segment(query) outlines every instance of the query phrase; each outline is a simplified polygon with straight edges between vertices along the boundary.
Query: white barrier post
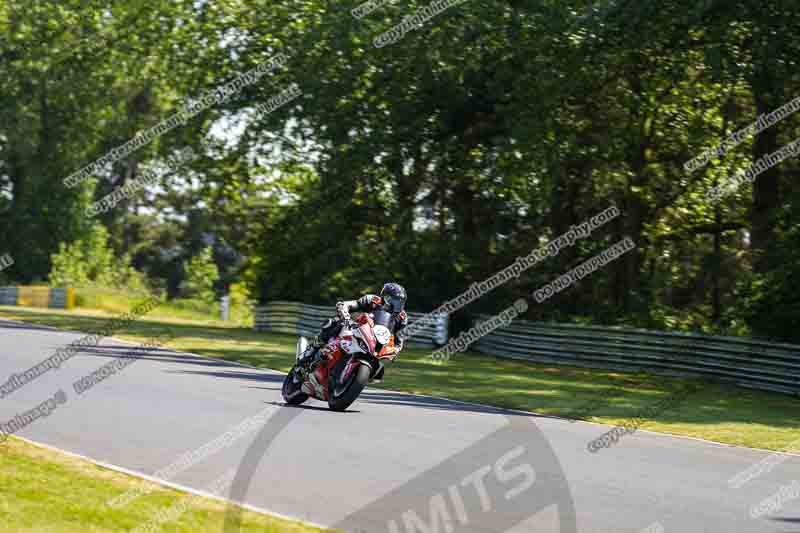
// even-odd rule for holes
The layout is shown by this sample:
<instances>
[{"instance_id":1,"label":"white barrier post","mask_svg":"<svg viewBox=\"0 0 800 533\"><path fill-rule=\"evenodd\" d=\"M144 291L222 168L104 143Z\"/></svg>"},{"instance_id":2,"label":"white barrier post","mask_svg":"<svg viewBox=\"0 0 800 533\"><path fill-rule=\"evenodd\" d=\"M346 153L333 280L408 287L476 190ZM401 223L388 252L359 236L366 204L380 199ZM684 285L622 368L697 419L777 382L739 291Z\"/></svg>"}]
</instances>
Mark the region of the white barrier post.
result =
<instances>
[{"instance_id":1,"label":"white barrier post","mask_svg":"<svg viewBox=\"0 0 800 533\"><path fill-rule=\"evenodd\" d=\"M224 322L229 320L230 303L230 296L226 295L221 298L221 318Z\"/></svg>"}]
</instances>

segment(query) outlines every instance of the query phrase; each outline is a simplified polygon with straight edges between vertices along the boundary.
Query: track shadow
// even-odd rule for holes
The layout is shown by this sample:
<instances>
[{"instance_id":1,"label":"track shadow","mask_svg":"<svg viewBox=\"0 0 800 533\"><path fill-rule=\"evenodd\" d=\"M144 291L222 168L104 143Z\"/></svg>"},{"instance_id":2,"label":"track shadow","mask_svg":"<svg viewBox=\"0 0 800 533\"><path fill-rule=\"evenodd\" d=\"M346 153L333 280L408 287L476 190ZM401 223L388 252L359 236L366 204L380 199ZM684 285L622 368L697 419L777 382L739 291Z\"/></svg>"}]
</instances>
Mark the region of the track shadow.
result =
<instances>
[{"instance_id":1,"label":"track shadow","mask_svg":"<svg viewBox=\"0 0 800 533\"><path fill-rule=\"evenodd\" d=\"M264 383L277 383L282 385L285 376L282 374L277 374L250 370L249 372L247 368L236 366L244 371L240 372L208 371L182 370L167 371L168 373L201 375L220 378L230 378L242 380L249 380Z\"/></svg>"},{"instance_id":2,"label":"track shadow","mask_svg":"<svg viewBox=\"0 0 800 533\"><path fill-rule=\"evenodd\" d=\"M51 328L46 326L41 326L33 324L27 323L22 323L8 322L0 319L0 329L30 330L45 331L55 331Z\"/></svg>"},{"instance_id":3,"label":"track shadow","mask_svg":"<svg viewBox=\"0 0 800 533\"><path fill-rule=\"evenodd\" d=\"M541 414L512 411L497 407L463 403L426 396L418 396L402 393L373 389L369 389L362 394L360 402L381 405L393 405L436 410L490 414L497 414L509 416L518 416L540 418L559 418Z\"/></svg>"},{"instance_id":4,"label":"track shadow","mask_svg":"<svg viewBox=\"0 0 800 533\"><path fill-rule=\"evenodd\" d=\"M296 405L291 405L281 402L277 402L273 401L271 402L264 402L267 404L290 409L295 409L317 411L323 411L337 414L360 413L361 411L350 408L344 411L335 411L327 407L306 404Z\"/></svg>"},{"instance_id":5,"label":"track shadow","mask_svg":"<svg viewBox=\"0 0 800 533\"><path fill-rule=\"evenodd\" d=\"M776 517L769 519L775 522L781 522L789 524L800 524L800 518L791 517ZM800 533L800 529L793 529L791 530L781 530L780 533Z\"/></svg>"},{"instance_id":6,"label":"track shadow","mask_svg":"<svg viewBox=\"0 0 800 533\"><path fill-rule=\"evenodd\" d=\"M388 405L403 406L421 409L489 414L497 414L541 418L559 418L545 415L505 410L497 407L460 403L444 399L367 388L361 395L358 400L361 404ZM176 370L171 373L196 374L220 378L229 378L281 385L285 375L255 371L247 372L237 372L190 370ZM271 390L280 390L261 387L256 387Z\"/></svg>"},{"instance_id":7,"label":"track shadow","mask_svg":"<svg viewBox=\"0 0 800 533\"><path fill-rule=\"evenodd\" d=\"M73 357L85 356L111 359L129 357L134 357L140 360L147 360L195 365L207 367L230 368L246 368L238 364L220 359L212 359L194 355L175 352L167 348L160 348L148 347L112 345L113 346L84 346L76 347ZM53 347L46 356L42 357L42 360L55 354L58 348Z\"/></svg>"},{"instance_id":8,"label":"track shadow","mask_svg":"<svg viewBox=\"0 0 800 533\"><path fill-rule=\"evenodd\" d=\"M140 360L149 360L163 362L172 362L182 364L188 364L208 367L231 368L244 368L239 365L219 359L211 359L188 354L184 354L173 351L167 348L149 348L143 349L136 346L102 346L82 347L77 350L75 356L90 356L108 358L117 358L130 356L134 356Z\"/></svg>"}]
</instances>

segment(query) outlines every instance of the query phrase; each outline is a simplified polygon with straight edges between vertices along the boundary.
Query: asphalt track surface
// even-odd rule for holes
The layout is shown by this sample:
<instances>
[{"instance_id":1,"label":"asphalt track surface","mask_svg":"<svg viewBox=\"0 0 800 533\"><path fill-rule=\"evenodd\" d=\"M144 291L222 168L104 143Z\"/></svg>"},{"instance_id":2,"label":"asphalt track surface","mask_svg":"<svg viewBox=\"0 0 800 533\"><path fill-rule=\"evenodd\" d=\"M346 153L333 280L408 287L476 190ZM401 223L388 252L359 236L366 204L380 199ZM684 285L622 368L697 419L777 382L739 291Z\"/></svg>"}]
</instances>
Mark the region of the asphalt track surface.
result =
<instances>
[{"instance_id":1,"label":"asphalt track surface","mask_svg":"<svg viewBox=\"0 0 800 533\"><path fill-rule=\"evenodd\" d=\"M595 454L587 452L586 443L604 433L609 427L381 390L368 390L346 413L333 413L321 402L309 401L306 408L283 407L280 391L283 375L165 349L151 349L133 364L78 396L72 383L132 349L131 344L106 339L97 347L87 348L55 370L51 370L0 401L0 422L4 422L52 397L60 388L68 401L19 432L21 437L150 476L187 452L195 450L267 408L270 417L260 431L251 432L167 481L201 491L228 470L254 466L245 460L246 453L261 453L241 501L258 508L328 526L339 525L348 516L357 522L345 522L351 531L402 533L408 531L567 532L557 507L573 505L580 533L657 531L672 532L800 532L800 497L782 503L780 509L759 518L750 518L750 508L800 478L800 457L793 456L739 488L730 488L727 481L771 453L640 431ZM526 480L521 472L499 489L486 477L491 505L500 510L503 502L537 509L535 514L515 523L501 513L487 521L472 520L483 512L478 486L462 483L472 471L497 469L499 455L473 446L511 424L532 428L544 440L538 444L554 451L557 464L537 464L533 488L563 473L570 493L571 502L557 501L541 510L533 502L507 492ZM0 320L0 383L42 361L82 335ZM465 506L458 515L453 494L447 499L451 522L435 523L432 508L417 509L424 522L411 529L400 517L404 504L392 505L396 495L411 491L434 503L444 487L459 485ZM275 416L290 411L291 422L262 451L255 441L266 432ZM438 468L457 455L459 472ZM397 528L387 520L395 515ZM446 475L460 479L436 479Z\"/></svg>"}]
</instances>

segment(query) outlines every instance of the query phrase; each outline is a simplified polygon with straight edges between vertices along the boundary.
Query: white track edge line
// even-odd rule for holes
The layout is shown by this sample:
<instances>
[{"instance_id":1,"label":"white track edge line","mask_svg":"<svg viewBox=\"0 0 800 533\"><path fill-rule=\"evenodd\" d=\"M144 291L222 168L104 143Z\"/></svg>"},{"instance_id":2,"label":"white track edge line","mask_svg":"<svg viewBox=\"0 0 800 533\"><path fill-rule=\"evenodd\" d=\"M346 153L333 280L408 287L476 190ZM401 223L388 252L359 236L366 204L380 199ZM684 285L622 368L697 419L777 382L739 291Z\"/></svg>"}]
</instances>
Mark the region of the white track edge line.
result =
<instances>
[{"instance_id":1,"label":"white track edge line","mask_svg":"<svg viewBox=\"0 0 800 533\"><path fill-rule=\"evenodd\" d=\"M320 529L331 529L333 526L326 526L297 517L280 513L256 506L227 498L181 484L161 479L135 470L96 460L90 457L16 435L12 437L21 440L31 445L67 455L71 457L86 461L103 468L139 478L163 486L198 496L222 502L236 505L244 509L280 519L296 522Z\"/></svg>"}]
</instances>

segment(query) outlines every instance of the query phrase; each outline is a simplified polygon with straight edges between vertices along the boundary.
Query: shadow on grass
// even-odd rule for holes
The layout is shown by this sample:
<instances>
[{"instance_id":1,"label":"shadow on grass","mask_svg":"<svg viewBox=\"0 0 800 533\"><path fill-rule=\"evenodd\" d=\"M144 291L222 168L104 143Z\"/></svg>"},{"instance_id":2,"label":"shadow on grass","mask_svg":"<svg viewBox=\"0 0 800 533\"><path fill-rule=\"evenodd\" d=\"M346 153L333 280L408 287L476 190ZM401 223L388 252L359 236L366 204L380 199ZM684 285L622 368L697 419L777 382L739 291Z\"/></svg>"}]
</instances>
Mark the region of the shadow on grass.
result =
<instances>
[{"instance_id":1,"label":"shadow on grass","mask_svg":"<svg viewBox=\"0 0 800 533\"><path fill-rule=\"evenodd\" d=\"M178 335L213 340L232 334L250 338L254 340L258 339L258 334L249 328L220 326L209 324L187 324L163 321L160 317L146 315L130 321L126 330L120 330L115 333L123 335L128 334L139 335L156 330L170 329ZM97 316L92 316L69 314L65 312L51 313L44 311L34 311L10 307L9 314L23 318L33 324L45 325L68 331L84 334L91 333L101 330L109 321L121 315ZM20 325L12 322L4 322L0 314L0 328L13 328Z\"/></svg>"}]
</instances>

